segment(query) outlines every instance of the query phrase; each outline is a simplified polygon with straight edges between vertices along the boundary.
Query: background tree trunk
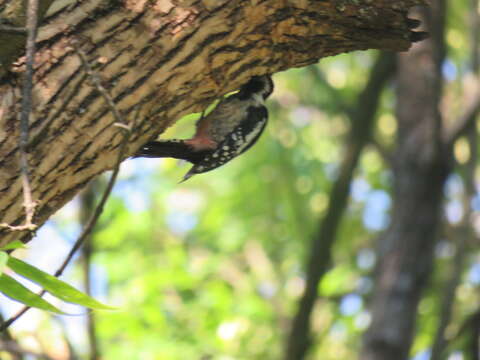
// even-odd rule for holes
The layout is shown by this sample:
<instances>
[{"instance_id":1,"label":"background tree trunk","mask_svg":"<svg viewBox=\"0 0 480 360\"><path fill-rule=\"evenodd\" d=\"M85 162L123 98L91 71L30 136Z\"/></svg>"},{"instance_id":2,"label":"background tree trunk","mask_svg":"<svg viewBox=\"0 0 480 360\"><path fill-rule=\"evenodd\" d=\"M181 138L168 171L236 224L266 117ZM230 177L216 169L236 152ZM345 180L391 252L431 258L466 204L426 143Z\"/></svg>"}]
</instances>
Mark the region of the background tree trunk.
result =
<instances>
[{"instance_id":1,"label":"background tree trunk","mask_svg":"<svg viewBox=\"0 0 480 360\"><path fill-rule=\"evenodd\" d=\"M442 77L441 68L444 57L444 44L443 40L445 8L445 0L435 0L432 5L432 11L423 14L431 33L431 39L415 45L408 54L400 55L398 61L397 115L398 125L397 149L394 155L394 203L390 227L380 240L379 247L376 287L371 305L372 324L366 334L364 347L361 359L366 360L407 360L413 337L417 307L421 294L432 268L434 246L438 237L438 228L441 218L444 184L451 167L451 148L444 140L441 115L439 109L442 86Z\"/></svg>"},{"instance_id":2,"label":"background tree trunk","mask_svg":"<svg viewBox=\"0 0 480 360\"><path fill-rule=\"evenodd\" d=\"M30 136L29 151L33 197L39 203L33 221L39 225L69 200L93 177L112 167L121 136L110 109L86 76L74 46L81 48L97 71L120 112L133 128L128 150L130 156L145 142L155 137L183 115L204 109L215 98L236 89L252 75L271 73L316 62L319 58L349 51L372 48L392 50L407 50L410 45L410 33L405 20L408 8L424 2L420 0L404 1L400 3L387 1L365 1L350 2L305 0L280 2L273 0L245 2L235 1L125 1L87 0L82 2L40 1L41 9L51 6L43 17L39 31L33 94L34 108L30 121ZM23 52L25 36L0 32L0 44L10 43L9 47L1 47L0 54L2 61L0 89L0 221L14 225L22 223L24 214L18 163L18 115L20 111L20 88L18 78L24 67L21 58L12 68L7 64ZM18 26L25 24L23 1L0 1L1 17ZM19 237L2 229L0 245Z\"/></svg>"},{"instance_id":3,"label":"background tree trunk","mask_svg":"<svg viewBox=\"0 0 480 360\"><path fill-rule=\"evenodd\" d=\"M371 139L375 121L375 117L382 92L393 74L395 69L395 55L390 53L381 53L373 66L369 76L369 80L360 94L353 110L347 111L352 125L344 152L344 157L341 164L339 173L330 193L329 205L325 215L322 219L317 233L313 239L306 272L306 286L293 321L287 340L287 349L285 355L285 360L299 360L304 359L310 346L310 324L313 309L318 297L318 285L325 274L331 266L332 248L337 236L340 223L348 204L351 185L355 170L363 150Z\"/></svg>"}]
</instances>

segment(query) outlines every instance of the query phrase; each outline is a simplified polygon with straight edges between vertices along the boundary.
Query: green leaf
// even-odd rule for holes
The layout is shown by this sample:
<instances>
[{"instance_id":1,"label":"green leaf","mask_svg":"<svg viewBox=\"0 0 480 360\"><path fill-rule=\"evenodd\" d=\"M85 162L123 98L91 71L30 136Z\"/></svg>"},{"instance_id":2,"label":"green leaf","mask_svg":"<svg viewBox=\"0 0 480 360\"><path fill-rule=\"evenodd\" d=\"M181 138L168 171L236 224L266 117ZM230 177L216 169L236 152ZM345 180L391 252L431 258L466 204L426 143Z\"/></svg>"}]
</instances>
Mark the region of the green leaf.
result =
<instances>
[{"instance_id":1,"label":"green leaf","mask_svg":"<svg viewBox=\"0 0 480 360\"><path fill-rule=\"evenodd\" d=\"M25 287L17 281L6 274L2 274L0 277L0 292L1 292L8 297L21 303L28 306L48 311L60 314L66 314L42 298Z\"/></svg>"},{"instance_id":2,"label":"green leaf","mask_svg":"<svg viewBox=\"0 0 480 360\"><path fill-rule=\"evenodd\" d=\"M18 259L10 256L7 263L7 266L18 274L23 276L29 280L38 284L52 295L64 301L80 305L94 309L104 309L113 310L114 308L101 303L84 293L83 293L72 286L41 270Z\"/></svg>"},{"instance_id":3,"label":"green leaf","mask_svg":"<svg viewBox=\"0 0 480 360\"><path fill-rule=\"evenodd\" d=\"M0 274L2 274L7 262L9 255L4 252L0 252Z\"/></svg>"},{"instance_id":4,"label":"green leaf","mask_svg":"<svg viewBox=\"0 0 480 360\"><path fill-rule=\"evenodd\" d=\"M0 247L0 249L1 251L17 249L22 248L26 248L25 244L23 243L19 240L14 240L14 241L8 244L3 247Z\"/></svg>"}]
</instances>

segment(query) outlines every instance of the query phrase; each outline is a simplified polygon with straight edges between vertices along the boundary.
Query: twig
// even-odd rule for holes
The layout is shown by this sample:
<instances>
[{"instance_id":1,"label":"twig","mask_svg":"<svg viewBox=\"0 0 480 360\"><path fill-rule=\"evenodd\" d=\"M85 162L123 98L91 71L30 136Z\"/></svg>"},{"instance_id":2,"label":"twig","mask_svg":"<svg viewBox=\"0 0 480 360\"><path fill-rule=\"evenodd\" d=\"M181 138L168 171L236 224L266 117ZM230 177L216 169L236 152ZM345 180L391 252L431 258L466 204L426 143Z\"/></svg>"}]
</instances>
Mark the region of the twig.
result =
<instances>
[{"instance_id":1,"label":"twig","mask_svg":"<svg viewBox=\"0 0 480 360\"><path fill-rule=\"evenodd\" d=\"M104 206L112 190L119 172L121 163L125 153L127 143L131 133L131 128L118 111L113 100L105 88L101 85L99 77L92 69L86 58L85 54L79 49L75 49L81 60L86 72L91 78L97 90L105 99L114 117L118 123L113 124L124 130L123 137L120 144L119 150L112 174L103 195L92 216L86 225L82 233L77 240L69 254L62 265L55 274L55 276L60 276L76 252L93 229L103 211Z\"/></svg>"},{"instance_id":2,"label":"twig","mask_svg":"<svg viewBox=\"0 0 480 360\"><path fill-rule=\"evenodd\" d=\"M92 295L91 278L91 269L92 255L94 251L94 243L93 234L88 238L81 251L84 288L84 290L88 295ZM96 326L96 317L94 312L88 312L86 322L87 322L86 333L88 340L88 357L92 360L97 360L101 358ZM95 203L95 195L100 184L98 181L93 181L90 185L87 190L83 192L81 197L80 222L83 226L88 220L89 216L94 209Z\"/></svg>"},{"instance_id":3,"label":"twig","mask_svg":"<svg viewBox=\"0 0 480 360\"><path fill-rule=\"evenodd\" d=\"M26 212L25 224L17 226L13 226L5 223L0 224L0 227L7 228L12 231L22 231L26 230L31 231L35 230L37 226L33 222L33 217L37 203L33 200L29 176L27 149L29 134L29 118L32 108L32 99L33 77L34 71L33 67L36 48L35 47L35 42L37 31L37 26L38 0L29 0L28 3L26 28L28 32L26 46L26 69L22 92L22 108L20 116L20 138L19 142L20 162L21 178L23 191L25 214Z\"/></svg>"},{"instance_id":4,"label":"twig","mask_svg":"<svg viewBox=\"0 0 480 360\"><path fill-rule=\"evenodd\" d=\"M63 272L72 259L75 254L91 233L104 209L105 204L109 197L114 185L120 169L120 165L124 156L127 144L131 134L131 129L116 108L112 98L101 84L98 75L92 69L86 58L85 54L80 49L75 49L81 60L86 72L91 78L97 90L105 99L114 117L118 122L119 127L124 130L117 157L110 179L100 201L90 219L85 226L82 232L62 264L54 274L55 278L61 276ZM0 326L0 333L6 329L26 312L31 308L26 305L24 308ZM44 290L38 295L43 296L46 291Z\"/></svg>"},{"instance_id":5,"label":"twig","mask_svg":"<svg viewBox=\"0 0 480 360\"><path fill-rule=\"evenodd\" d=\"M117 122L116 126L124 128L129 131L131 130L127 122L126 123L117 109L113 100L106 89L102 86L101 80L99 76L92 68L87 58L85 53L73 43L75 51L81 60L83 66L85 71L92 81L98 92L103 96L109 107L114 117Z\"/></svg>"}]
</instances>

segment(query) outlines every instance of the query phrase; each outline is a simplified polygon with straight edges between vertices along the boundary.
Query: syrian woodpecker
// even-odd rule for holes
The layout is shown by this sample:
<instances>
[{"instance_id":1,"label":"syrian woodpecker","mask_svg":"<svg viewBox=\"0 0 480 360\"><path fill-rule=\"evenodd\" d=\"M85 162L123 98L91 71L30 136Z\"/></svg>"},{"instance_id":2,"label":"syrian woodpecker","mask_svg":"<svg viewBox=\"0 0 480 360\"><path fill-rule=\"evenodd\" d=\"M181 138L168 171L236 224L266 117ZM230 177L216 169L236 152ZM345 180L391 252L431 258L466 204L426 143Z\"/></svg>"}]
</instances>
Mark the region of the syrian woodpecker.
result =
<instances>
[{"instance_id":1,"label":"syrian woodpecker","mask_svg":"<svg viewBox=\"0 0 480 360\"><path fill-rule=\"evenodd\" d=\"M194 175L218 168L244 152L254 145L262 133L268 121L268 112L264 101L272 94L274 86L270 75L252 77L247 83L242 86L238 92L220 101L216 107L205 117L201 117L196 126L196 133L191 139L183 140L174 139L149 142L140 148L135 157L144 157L157 158L170 157L185 160L191 162L193 166L184 177L183 182Z\"/></svg>"}]
</instances>

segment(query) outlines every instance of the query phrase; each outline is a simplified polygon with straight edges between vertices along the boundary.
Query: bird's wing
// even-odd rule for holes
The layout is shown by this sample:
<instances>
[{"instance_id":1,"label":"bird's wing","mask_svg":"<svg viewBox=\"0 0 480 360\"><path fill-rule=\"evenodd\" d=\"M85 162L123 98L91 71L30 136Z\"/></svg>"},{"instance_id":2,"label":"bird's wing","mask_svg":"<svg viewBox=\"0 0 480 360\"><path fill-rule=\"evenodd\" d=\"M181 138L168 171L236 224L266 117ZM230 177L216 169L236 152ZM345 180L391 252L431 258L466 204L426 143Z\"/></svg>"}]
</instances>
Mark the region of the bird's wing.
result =
<instances>
[{"instance_id":1,"label":"bird's wing","mask_svg":"<svg viewBox=\"0 0 480 360\"><path fill-rule=\"evenodd\" d=\"M202 160L195 164L185 176L182 181L185 181L193 175L209 171L226 163L246 151L255 144L265 128L268 120L268 109L264 106L250 107L247 111L246 119L240 122L238 126L233 129L218 146L217 149L206 155Z\"/></svg>"}]
</instances>

